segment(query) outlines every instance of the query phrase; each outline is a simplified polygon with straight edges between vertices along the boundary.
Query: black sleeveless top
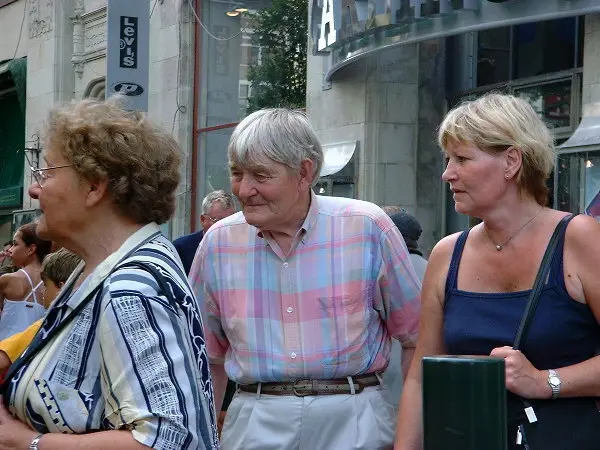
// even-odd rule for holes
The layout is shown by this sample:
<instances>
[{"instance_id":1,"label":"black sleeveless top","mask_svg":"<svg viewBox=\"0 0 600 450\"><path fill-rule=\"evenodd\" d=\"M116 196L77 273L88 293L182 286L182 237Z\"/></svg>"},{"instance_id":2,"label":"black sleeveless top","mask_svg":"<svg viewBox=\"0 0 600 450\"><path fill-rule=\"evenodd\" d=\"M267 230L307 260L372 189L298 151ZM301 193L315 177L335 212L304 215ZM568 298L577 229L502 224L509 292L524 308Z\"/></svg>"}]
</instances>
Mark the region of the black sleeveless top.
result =
<instances>
[{"instance_id":1,"label":"black sleeveless top","mask_svg":"<svg viewBox=\"0 0 600 450\"><path fill-rule=\"evenodd\" d=\"M538 370L542 370L567 366L587 360L595 355L600 346L600 327L588 306L572 299L567 292L564 281L563 254L565 235L565 230L560 235L556 249L551 261L551 267L548 281L542 292L530 329L521 346L522 352ZM447 278L444 314L444 340L448 354L463 355L489 355L493 348L512 345L530 294L531 290L508 293L479 293L463 291L457 288L457 276L460 261L469 230L461 234L457 241L451 261Z\"/></svg>"}]
</instances>

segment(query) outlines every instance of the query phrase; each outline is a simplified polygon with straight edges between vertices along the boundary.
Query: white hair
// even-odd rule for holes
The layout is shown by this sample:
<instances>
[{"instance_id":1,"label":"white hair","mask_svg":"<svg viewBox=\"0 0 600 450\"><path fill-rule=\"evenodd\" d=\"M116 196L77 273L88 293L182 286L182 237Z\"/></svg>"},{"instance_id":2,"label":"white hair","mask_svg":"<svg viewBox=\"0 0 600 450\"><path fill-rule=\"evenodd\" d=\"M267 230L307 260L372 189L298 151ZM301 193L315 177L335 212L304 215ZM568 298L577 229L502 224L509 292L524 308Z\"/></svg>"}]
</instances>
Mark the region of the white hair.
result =
<instances>
[{"instance_id":1,"label":"white hair","mask_svg":"<svg viewBox=\"0 0 600 450\"><path fill-rule=\"evenodd\" d=\"M246 117L235 129L231 137L228 148L229 164L243 169L263 165L268 160L280 163L294 170L299 170L303 160L307 159L313 161L313 186L317 183L324 159L322 147L305 114L299 111L281 108L259 110Z\"/></svg>"},{"instance_id":2,"label":"white hair","mask_svg":"<svg viewBox=\"0 0 600 450\"><path fill-rule=\"evenodd\" d=\"M223 209L227 209L235 207L234 199L232 195L222 190L218 190L210 192L203 200L201 207L202 214L208 214L208 210L216 203L219 203Z\"/></svg>"}]
</instances>

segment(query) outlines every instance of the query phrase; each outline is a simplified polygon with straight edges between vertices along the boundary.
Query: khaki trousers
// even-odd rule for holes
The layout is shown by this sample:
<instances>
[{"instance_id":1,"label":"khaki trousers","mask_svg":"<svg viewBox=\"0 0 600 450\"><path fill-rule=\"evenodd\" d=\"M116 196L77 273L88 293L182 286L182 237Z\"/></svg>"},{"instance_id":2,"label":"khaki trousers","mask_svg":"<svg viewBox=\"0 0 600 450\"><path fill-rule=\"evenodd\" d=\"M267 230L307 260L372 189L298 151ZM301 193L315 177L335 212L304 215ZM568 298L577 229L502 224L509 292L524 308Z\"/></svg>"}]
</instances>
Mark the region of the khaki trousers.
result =
<instances>
[{"instance_id":1,"label":"khaki trousers","mask_svg":"<svg viewBox=\"0 0 600 450\"><path fill-rule=\"evenodd\" d=\"M395 423L395 411L388 398L389 392L384 387L370 387L364 389L360 394L312 396L303 397L263 395L238 391L229 407L223 428L221 442L222 450L350 450L356 449L371 450L393 449Z\"/></svg>"}]
</instances>

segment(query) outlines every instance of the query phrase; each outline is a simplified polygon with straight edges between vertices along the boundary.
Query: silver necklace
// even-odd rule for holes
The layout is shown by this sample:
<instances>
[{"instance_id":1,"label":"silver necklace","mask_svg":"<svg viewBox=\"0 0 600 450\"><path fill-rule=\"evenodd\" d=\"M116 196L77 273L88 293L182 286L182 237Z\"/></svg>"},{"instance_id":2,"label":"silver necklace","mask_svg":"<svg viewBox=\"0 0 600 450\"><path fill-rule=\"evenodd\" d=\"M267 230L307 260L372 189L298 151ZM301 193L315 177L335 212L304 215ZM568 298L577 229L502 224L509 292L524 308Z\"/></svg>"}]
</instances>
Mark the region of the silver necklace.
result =
<instances>
[{"instance_id":1,"label":"silver necklace","mask_svg":"<svg viewBox=\"0 0 600 450\"><path fill-rule=\"evenodd\" d=\"M542 207L536 214L517 230L514 234L510 236L507 240L500 244L496 244L492 238L491 237L484 223L484 229L490 241L494 244L497 251L502 251L504 247L538 216L544 208Z\"/></svg>"}]
</instances>

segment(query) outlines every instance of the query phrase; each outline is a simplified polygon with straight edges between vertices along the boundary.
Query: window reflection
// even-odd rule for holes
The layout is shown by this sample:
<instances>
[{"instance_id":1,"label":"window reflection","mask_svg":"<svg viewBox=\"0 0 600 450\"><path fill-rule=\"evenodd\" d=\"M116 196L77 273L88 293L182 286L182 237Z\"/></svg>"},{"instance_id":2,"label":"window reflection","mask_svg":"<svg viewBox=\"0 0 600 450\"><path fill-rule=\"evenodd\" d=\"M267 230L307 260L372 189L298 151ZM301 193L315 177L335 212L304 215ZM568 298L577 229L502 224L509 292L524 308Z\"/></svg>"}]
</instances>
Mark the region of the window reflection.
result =
<instances>
[{"instance_id":1,"label":"window reflection","mask_svg":"<svg viewBox=\"0 0 600 450\"><path fill-rule=\"evenodd\" d=\"M513 94L528 101L542 120L551 128L561 128L570 126L571 110L571 79L557 82L515 89Z\"/></svg>"}]
</instances>

